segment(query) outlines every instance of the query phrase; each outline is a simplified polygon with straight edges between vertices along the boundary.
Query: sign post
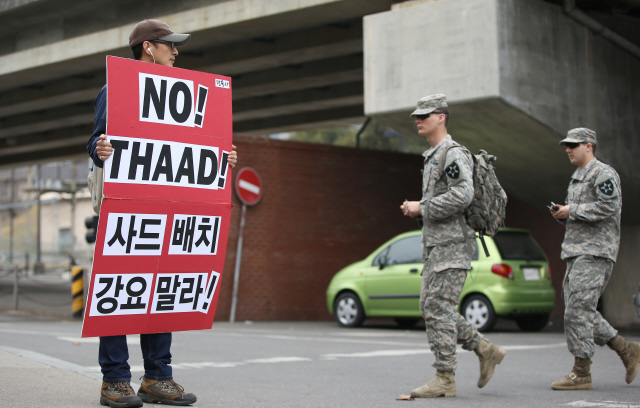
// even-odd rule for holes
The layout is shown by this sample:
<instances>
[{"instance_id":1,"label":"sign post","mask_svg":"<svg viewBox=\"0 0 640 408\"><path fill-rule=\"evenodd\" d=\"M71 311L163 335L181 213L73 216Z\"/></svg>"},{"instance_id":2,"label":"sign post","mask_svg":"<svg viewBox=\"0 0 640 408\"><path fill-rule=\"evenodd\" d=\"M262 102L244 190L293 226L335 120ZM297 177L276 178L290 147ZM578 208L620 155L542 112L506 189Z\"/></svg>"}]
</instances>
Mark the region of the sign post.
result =
<instances>
[{"instance_id":1,"label":"sign post","mask_svg":"<svg viewBox=\"0 0 640 408\"><path fill-rule=\"evenodd\" d=\"M247 205L252 206L256 205L260 201L262 194L262 184L260 178L255 170L248 168L242 168L239 172L236 178L235 189L237 196L243 204L241 214L239 233L236 255L236 263L234 273L234 280L230 318L230 322L234 324L237 304L237 298L241 261L242 255L243 237L246 214L246 209Z\"/></svg>"}]
</instances>

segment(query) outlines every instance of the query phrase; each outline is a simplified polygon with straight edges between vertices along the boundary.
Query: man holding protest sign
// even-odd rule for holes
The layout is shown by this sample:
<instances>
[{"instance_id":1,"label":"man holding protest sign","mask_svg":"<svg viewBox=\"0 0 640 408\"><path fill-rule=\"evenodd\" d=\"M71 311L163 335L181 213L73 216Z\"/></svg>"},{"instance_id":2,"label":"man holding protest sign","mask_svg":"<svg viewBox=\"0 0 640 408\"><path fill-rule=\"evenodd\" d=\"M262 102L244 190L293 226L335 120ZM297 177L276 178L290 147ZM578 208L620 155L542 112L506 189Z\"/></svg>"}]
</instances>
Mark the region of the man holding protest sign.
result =
<instances>
[{"instance_id":1,"label":"man holding protest sign","mask_svg":"<svg viewBox=\"0 0 640 408\"><path fill-rule=\"evenodd\" d=\"M141 407L143 402L173 405L189 405L196 402L196 395L185 392L183 387L173 381L170 349L173 335L169 332L141 334L140 340L145 372L143 382L136 395L130 384L131 374L128 362L128 349L125 335L100 337L99 361L103 375L100 404L114 407ZM143 20L134 27L129 39L129 44L136 60L172 67L178 54L177 47L186 44L190 38L190 34L174 34L168 25L158 20ZM105 135L107 118L107 85L98 94L95 103L95 118L94 131L87 146L88 151L93 160L94 168L102 169L104 163L114 152L114 148ZM231 167L235 167L238 153L234 150L228 153L227 162ZM96 197L99 207L102 194ZM102 181L101 176L96 183Z\"/></svg>"}]
</instances>

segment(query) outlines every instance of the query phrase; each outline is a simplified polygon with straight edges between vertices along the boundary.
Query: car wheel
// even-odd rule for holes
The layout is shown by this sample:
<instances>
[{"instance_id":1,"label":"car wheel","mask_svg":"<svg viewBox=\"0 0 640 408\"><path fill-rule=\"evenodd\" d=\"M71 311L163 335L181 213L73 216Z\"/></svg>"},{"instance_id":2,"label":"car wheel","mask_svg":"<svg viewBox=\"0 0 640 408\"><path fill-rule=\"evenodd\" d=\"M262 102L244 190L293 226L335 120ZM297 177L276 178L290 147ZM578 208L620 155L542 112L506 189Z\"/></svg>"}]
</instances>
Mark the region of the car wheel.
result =
<instances>
[{"instance_id":1,"label":"car wheel","mask_svg":"<svg viewBox=\"0 0 640 408\"><path fill-rule=\"evenodd\" d=\"M357 327L363 324L365 317L362 305L357 295L352 292L346 292L341 294L336 298L334 306L334 317L339 325L345 327Z\"/></svg>"},{"instance_id":2,"label":"car wheel","mask_svg":"<svg viewBox=\"0 0 640 408\"><path fill-rule=\"evenodd\" d=\"M548 322L549 318L549 314L539 314L537 315L529 315L521 316L516 318L516 323L520 329L526 332L530 332L539 331L545 328Z\"/></svg>"},{"instance_id":3,"label":"car wheel","mask_svg":"<svg viewBox=\"0 0 640 408\"><path fill-rule=\"evenodd\" d=\"M394 320L398 326L404 329L409 329L415 326L420 320L419 318L394 318Z\"/></svg>"},{"instance_id":4,"label":"car wheel","mask_svg":"<svg viewBox=\"0 0 640 408\"><path fill-rule=\"evenodd\" d=\"M487 332L492 330L497 321L497 317L492 306L490 301L484 296L479 294L476 294L469 297L464 301L462 309L462 314L466 320L474 326L480 332Z\"/></svg>"}]
</instances>

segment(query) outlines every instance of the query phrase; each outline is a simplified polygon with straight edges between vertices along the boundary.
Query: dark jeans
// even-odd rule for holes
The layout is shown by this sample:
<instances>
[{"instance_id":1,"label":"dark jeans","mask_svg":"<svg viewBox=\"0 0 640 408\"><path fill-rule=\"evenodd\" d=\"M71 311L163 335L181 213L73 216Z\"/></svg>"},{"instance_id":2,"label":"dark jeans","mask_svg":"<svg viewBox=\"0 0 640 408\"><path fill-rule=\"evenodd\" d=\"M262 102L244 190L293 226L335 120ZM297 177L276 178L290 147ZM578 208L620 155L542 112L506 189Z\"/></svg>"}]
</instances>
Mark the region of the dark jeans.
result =
<instances>
[{"instance_id":1,"label":"dark jeans","mask_svg":"<svg viewBox=\"0 0 640 408\"><path fill-rule=\"evenodd\" d=\"M156 333L154 334L140 334L140 341L141 349L144 362L145 378L160 380L172 380L171 355L170 351L172 338L172 333ZM130 367L128 363L129 354L125 335L117 336L100 337L99 358L99 362L103 376L103 381L108 382L130 382L131 378Z\"/></svg>"}]
</instances>

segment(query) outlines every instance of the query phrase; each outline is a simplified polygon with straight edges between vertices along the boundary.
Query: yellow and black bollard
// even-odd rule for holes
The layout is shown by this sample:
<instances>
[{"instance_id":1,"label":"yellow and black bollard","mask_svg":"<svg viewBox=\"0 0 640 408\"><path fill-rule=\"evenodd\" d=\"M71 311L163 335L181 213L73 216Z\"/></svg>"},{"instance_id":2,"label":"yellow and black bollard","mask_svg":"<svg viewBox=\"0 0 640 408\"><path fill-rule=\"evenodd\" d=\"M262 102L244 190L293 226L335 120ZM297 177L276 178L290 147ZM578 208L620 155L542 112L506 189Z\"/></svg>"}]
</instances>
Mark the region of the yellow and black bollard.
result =
<instances>
[{"instance_id":1,"label":"yellow and black bollard","mask_svg":"<svg viewBox=\"0 0 640 408\"><path fill-rule=\"evenodd\" d=\"M83 315L84 299L83 292L84 288L83 273L84 271L82 267L78 266L74 266L71 268L72 278L72 283L71 287L72 297L72 311L73 317L77 318L81 318Z\"/></svg>"}]
</instances>

